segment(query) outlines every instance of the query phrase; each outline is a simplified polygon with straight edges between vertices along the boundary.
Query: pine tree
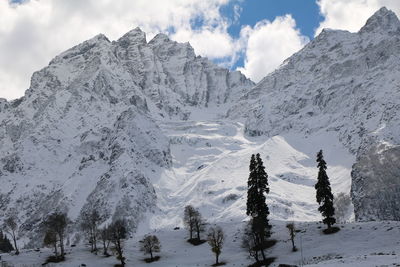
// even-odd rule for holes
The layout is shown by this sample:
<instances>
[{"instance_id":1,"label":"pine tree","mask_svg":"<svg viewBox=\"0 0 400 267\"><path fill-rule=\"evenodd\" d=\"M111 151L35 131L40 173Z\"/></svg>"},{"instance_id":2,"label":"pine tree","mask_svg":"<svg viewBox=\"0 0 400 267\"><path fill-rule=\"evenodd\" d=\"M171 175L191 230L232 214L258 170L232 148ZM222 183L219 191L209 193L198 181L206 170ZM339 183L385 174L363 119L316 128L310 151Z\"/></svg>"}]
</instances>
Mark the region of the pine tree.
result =
<instances>
[{"instance_id":1,"label":"pine tree","mask_svg":"<svg viewBox=\"0 0 400 267\"><path fill-rule=\"evenodd\" d=\"M256 167L257 179L258 185L257 185L259 193L258 208L258 218L261 218L261 220L263 224L263 231L265 231L265 235L267 238L271 236L269 230L271 227L269 224L268 216L270 213L269 214L269 209L266 203L266 199L265 195L269 193L268 180L268 176L263 165L263 162L260 156L260 154L257 154L256 157L257 164Z\"/></svg>"},{"instance_id":2,"label":"pine tree","mask_svg":"<svg viewBox=\"0 0 400 267\"><path fill-rule=\"evenodd\" d=\"M266 197L265 195L269 193L268 182L268 176L259 153L256 156L252 155L251 157L249 169L250 171L248 182L247 203L247 215L252 216L251 225L251 230L255 237L255 250L260 251L264 261L266 260L264 252L266 241L266 239L270 237L270 227L268 219L269 211L268 207L266 203Z\"/></svg>"},{"instance_id":3,"label":"pine tree","mask_svg":"<svg viewBox=\"0 0 400 267\"><path fill-rule=\"evenodd\" d=\"M257 209L258 191L257 184L256 163L255 156L256 155L252 154L250 162L249 170L250 172L248 180L247 202L247 209L246 213L248 216L252 216L256 214Z\"/></svg>"},{"instance_id":4,"label":"pine tree","mask_svg":"<svg viewBox=\"0 0 400 267\"><path fill-rule=\"evenodd\" d=\"M322 150L320 150L317 155L317 160L319 170L318 175L318 180L315 186L316 192L316 199L319 205L320 205L318 209L321 213L324 218L323 221L324 224L327 224L329 230L336 221L334 217L335 210L333 204L333 193L332 195L329 179L326 172L327 165L324 159Z\"/></svg>"}]
</instances>

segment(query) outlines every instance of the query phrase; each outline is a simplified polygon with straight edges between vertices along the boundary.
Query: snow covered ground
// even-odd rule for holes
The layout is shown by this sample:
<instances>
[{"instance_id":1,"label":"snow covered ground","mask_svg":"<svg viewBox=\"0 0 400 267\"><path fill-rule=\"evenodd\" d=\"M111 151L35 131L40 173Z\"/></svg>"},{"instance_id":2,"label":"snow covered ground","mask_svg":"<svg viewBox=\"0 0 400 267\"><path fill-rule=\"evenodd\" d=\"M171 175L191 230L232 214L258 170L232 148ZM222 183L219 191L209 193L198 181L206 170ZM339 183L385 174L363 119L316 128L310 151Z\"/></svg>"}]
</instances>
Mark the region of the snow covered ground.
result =
<instances>
[{"instance_id":1,"label":"snow covered ground","mask_svg":"<svg viewBox=\"0 0 400 267\"><path fill-rule=\"evenodd\" d=\"M279 242L268 252L268 256L277 258L271 266L277 266L283 263L301 266L302 258L304 266L321 266L332 267L336 266L357 267L390 266L400 266L400 222L386 222L352 223L340 225L341 231L332 235L321 235L322 224L315 222L296 223L297 229L302 231L296 235L295 244L300 249L296 252L291 252L291 245L284 221L273 221L273 237ZM143 261L145 257L138 248L139 235L125 242L125 250L127 261L127 266L151 266L168 267L179 266L183 267L198 266L211 266L214 262L214 257L207 242L196 247L186 242L187 233L184 229L176 230L166 228L154 232L160 238L162 249L158 254L162 258L157 262L148 264ZM226 266L246 266L252 262L241 247L240 231L243 225L239 223L222 223L221 225L226 233L226 240L220 260L227 263ZM103 256L91 254L88 247L79 246L74 248L69 248L66 262L55 266L80 266L80 265L104 267L119 263L114 257L104 258ZM18 256L14 256L6 254L1 254L3 260L16 267L41 266L47 256L51 254L51 249L41 249L41 251L25 250Z\"/></svg>"}]
</instances>

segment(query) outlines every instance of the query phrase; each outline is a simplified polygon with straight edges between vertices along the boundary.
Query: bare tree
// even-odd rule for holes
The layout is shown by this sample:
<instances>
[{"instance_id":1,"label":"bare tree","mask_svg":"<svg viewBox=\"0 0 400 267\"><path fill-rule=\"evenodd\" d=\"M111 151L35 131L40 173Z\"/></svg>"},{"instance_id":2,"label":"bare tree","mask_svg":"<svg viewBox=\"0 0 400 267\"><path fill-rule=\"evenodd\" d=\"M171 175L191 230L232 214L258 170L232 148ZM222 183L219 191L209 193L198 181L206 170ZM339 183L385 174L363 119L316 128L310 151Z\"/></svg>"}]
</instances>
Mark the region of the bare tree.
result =
<instances>
[{"instance_id":1,"label":"bare tree","mask_svg":"<svg viewBox=\"0 0 400 267\"><path fill-rule=\"evenodd\" d=\"M46 232L50 231L55 233L60 243L60 251L61 249L60 257L63 258L65 254L64 249L64 243L65 231L68 224L68 219L66 214L64 213L58 212L54 212L48 217L44 223L45 226L47 230Z\"/></svg>"},{"instance_id":2,"label":"bare tree","mask_svg":"<svg viewBox=\"0 0 400 267\"><path fill-rule=\"evenodd\" d=\"M185 207L184 212L184 223L185 227L189 230L190 238L190 240L193 239L194 225L194 220L196 212L196 210L193 206L189 205Z\"/></svg>"},{"instance_id":3,"label":"bare tree","mask_svg":"<svg viewBox=\"0 0 400 267\"><path fill-rule=\"evenodd\" d=\"M19 249L18 249L16 240L18 231L18 225L14 216L9 216L4 222L4 228L5 232L12 236L15 250L15 254L18 255L19 253Z\"/></svg>"},{"instance_id":4,"label":"bare tree","mask_svg":"<svg viewBox=\"0 0 400 267\"><path fill-rule=\"evenodd\" d=\"M127 222L124 220L120 219L111 224L109 228L110 230L110 237L111 241L114 245L117 253L117 259L120 260L122 266L125 266L125 258L123 255L123 240L127 238L128 231L127 228Z\"/></svg>"},{"instance_id":5,"label":"bare tree","mask_svg":"<svg viewBox=\"0 0 400 267\"><path fill-rule=\"evenodd\" d=\"M218 226L214 227L212 227L209 229L207 239L212 251L215 254L216 260L215 266L219 264L219 257L222 251L222 248L224 240L224 234L222 228Z\"/></svg>"},{"instance_id":6,"label":"bare tree","mask_svg":"<svg viewBox=\"0 0 400 267\"><path fill-rule=\"evenodd\" d=\"M93 210L82 215L82 221L81 226L82 230L86 232L90 245L91 243L91 252L97 252L97 241L98 229L98 225L101 220L101 218L97 210Z\"/></svg>"},{"instance_id":7,"label":"bare tree","mask_svg":"<svg viewBox=\"0 0 400 267\"><path fill-rule=\"evenodd\" d=\"M110 229L106 226L104 228L100 229L100 236L103 246L103 255L108 256L109 256L108 249L111 239Z\"/></svg>"},{"instance_id":8,"label":"bare tree","mask_svg":"<svg viewBox=\"0 0 400 267\"><path fill-rule=\"evenodd\" d=\"M292 243L292 250L293 252L297 251L297 247L296 249L294 242L295 234L295 224L293 223L288 223L286 226L289 232L291 241Z\"/></svg>"},{"instance_id":9,"label":"bare tree","mask_svg":"<svg viewBox=\"0 0 400 267\"><path fill-rule=\"evenodd\" d=\"M140 241L140 251L143 251L145 255L146 254L150 254L150 260L152 261L154 260L153 253L156 252L160 252L161 246L158 238L154 235L147 235Z\"/></svg>"},{"instance_id":10,"label":"bare tree","mask_svg":"<svg viewBox=\"0 0 400 267\"><path fill-rule=\"evenodd\" d=\"M51 230L48 230L45 235L43 242L44 245L48 247L53 246L54 246L54 249L55 257L58 257L57 244L57 234Z\"/></svg>"},{"instance_id":11,"label":"bare tree","mask_svg":"<svg viewBox=\"0 0 400 267\"><path fill-rule=\"evenodd\" d=\"M200 235L201 233L205 231L205 221L202 217L202 216L198 210L195 210L194 218L193 221L194 225L194 229L197 235L197 240L201 240Z\"/></svg>"}]
</instances>

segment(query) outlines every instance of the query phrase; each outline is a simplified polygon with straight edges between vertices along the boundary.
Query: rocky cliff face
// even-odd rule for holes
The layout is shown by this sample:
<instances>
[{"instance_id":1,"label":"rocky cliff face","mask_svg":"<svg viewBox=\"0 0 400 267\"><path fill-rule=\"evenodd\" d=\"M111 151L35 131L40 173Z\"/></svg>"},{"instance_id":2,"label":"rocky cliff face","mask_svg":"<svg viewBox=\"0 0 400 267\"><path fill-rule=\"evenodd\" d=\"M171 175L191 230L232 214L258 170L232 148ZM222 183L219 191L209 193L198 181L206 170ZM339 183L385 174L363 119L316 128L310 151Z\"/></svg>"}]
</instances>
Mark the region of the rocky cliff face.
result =
<instances>
[{"instance_id":1,"label":"rocky cliff face","mask_svg":"<svg viewBox=\"0 0 400 267\"><path fill-rule=\"evenodd\" d=\"M400 156L400 147L391 145L386 143L381 143L370 147L365 153L360 154L356 162L353 167L352 175L353 179L352 188L353 202L355 209L356 220L360 221L383 220L400 220L400 188L399 184L400 176L400 166L399 162Z\"/></svg>"},{"instance_id":2,"label":"rocky cliff face","mask_svg":"<svg viewBox=\"0 0 400 267\"><path fill-rule=\"evenodd\" d=\"M67 211L71 219L78 220L82 212L93 207L99 210L103 223L122 216L128 218L133 230L145 212L154 210L157 199L151 180L157 179L161 170L171 168L171 158L169 141L161 132L153 118L187 118L190 114L189 106L202 108L225 103L238 98L253 83L238 72L231 72L216 66L207 59L196 57L190 45L173 42L164 35L158 35L147 44L143 31L135 29L112 43L103 35L99 35L55 57L46 68L33 74L30 87L23 98L10 102L0 99L0 207L1 217L16 214L22 225L22 233L32 233L48 214L56 210Z\"/></svg>"},{"instance_id":3,"label":"rocky cliff face","mask_svg":"<svg viewBox=\"0 0 400 267\"><path fill-rule=\"evenodd\" d=\"M345 31L325 30L304 48L284 62L283 66L266 77L244 96L239 103L230 110L230 116L236 118L246 114L246 131L250 136L265 135L272 136L285 133L301 132L306 136L316 134L333 133L341 143L351 152L359 157L354 167L352 193L355 204L355 212L357 219L366 218L363 214L372 208L359 198L367 188L360 187L360 179L369 184L374 180L383 182L386 178L380 176L384 170L374 172L365 177L360 172L360 161L366 153L376 153L370 149L383 143L400 144L399 126L400 122L400 67L399 63L400 45L400 22L394 13L383 7L372 16L358 33L352 33ZM386 200L378 195L370 196L370 202L376 202L376 206L382 206ZM378 214L376 219L391 219L392 217L375 210L370 214ZM400 186L400 180L398 174L396 179L390 179L396 187ZM385 163L376 165L377 168L384 168ZM384 191L385 185L374 187ZM388 192L388 198L397 197ZM369 159L378 159L370 154Z\"/></svg>"}]
</instances>

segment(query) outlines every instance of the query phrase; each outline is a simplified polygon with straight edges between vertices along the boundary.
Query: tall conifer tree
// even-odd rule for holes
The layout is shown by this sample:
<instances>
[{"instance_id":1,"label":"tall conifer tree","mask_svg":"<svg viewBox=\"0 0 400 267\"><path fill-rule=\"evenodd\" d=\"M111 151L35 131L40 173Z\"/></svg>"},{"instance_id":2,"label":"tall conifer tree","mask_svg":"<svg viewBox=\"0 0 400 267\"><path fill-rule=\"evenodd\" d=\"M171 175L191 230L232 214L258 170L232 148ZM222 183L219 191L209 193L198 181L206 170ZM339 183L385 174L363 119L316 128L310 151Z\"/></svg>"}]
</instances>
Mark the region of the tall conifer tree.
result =
<instances>
[{"instance_id":1,"label":"tall conifer tree","mask_svg":"<svg viewBox=\"0 0 400 267\"><path fill-rule=\"evenodd\" d=\"M247 205L247 209L246 214L252 217L251 223L251 227L252 235L254 235L255 244L254 251L260 251L264 261L266 260L264 252L267 237L270 237L270 227L268 219L269 211L268 207L266 203L266 199L265 194L269 194L268 181L268 176L263 165L262 159L258 153L255 157L254 154L251 157L250 164L249 168L250 172L248 180Z\"/></svg>"},{"instance_id":2,"label":"tall conifer tree","mask_svg":"<svg viewBox=\"0 0 400 267\"><path fill-rule=\"evenodd\" d=\"M250 162L249 170L250 172L248 180L247 202L247 209L246 213L248 216L252 216L256 214L257 208L258 191L257 184L256 162L255 156L256 155L252 154Z\"/></svg>"},{"instance_id":3,"label":"tall conifer tree","mask_svg":"<svg viewBox=\"0 0 400 267\"><path fill-rule=\"evenodd\" d=\"M261 160L260 154L256 154L256 160L257 164L256 165L257 181L258 185L257 185L259 193L258 206L258 217L261 218L266 237L270 237L270 235L269 231L270 227L268 217L269 213L269 209L266 203L266 199L265 195L269 193L268 180L268 176L265 170L262 159Z\"/></svg>"},{"instance_id":4,"label":"tall conifer tree","mask_svg":"<svg viewBox=\"0 0 400 267\"><path fill-rule=\"evenodd\" d=\"M317 160L319 170L318 175L318 180L315 186L316 192L316 200L320 206L318 209L321 213L324 218L323 221L324 224L327 224L329 230L336 221L334 217L335 210L333 204L333 193L332 195L329 179L326 172L327 165L324 159L322 150L320 150L317 155Z\"/></svg>"}]
</instances>

